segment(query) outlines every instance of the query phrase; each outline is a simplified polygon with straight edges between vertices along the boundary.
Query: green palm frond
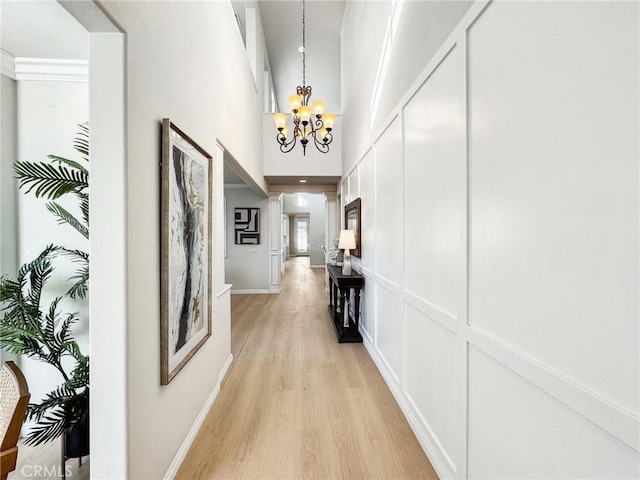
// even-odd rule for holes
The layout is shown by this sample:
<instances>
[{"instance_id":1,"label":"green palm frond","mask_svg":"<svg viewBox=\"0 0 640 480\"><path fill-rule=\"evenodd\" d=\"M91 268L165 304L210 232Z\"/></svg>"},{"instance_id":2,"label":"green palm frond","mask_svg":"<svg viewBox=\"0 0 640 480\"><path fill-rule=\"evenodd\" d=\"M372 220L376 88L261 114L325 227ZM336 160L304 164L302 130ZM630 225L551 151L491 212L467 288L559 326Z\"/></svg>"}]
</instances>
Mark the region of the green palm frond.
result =
<instances>
[{"instance_id":1,"label":"green palm frond","mask_svg":"<svg viewBox=\"0 0 640 480\"><path fill-rule=\"evenodd\" d=\"M46 206L49 211L58 219L58 224L68 224L76 230L87 239L89 238L89 229L84 225L72 214L58 203L56 202L48 202Z\"/></svg>"},{"instance_id":2,"label":"green palm frond","mask_svg":"<svg viewBox=\"0 0 640 480\"><path fill-rule=\"evenodd\" d=\"M78 124L79 129L81 130L77 133L73 143L74 149L80 153L88 162L89 152L89 127L88 123Z\"/></svg>"},{"instance_id":3,"label":"green palm frond","mask_svg":"<svg viewBox=\"0 0 640 480\"><path fill-rule=\"evenodd\" d=\"M75 193L80 200L80 208L82 215L84 224L89 228L89 195L86 193Z\"/></svg>"},{"instance_id":4,"label":"green palm frond","mask_svg":"<svg viewBox=\"0 0 640 480\"><path fill-rule=\"evenodd\" d=\"M63 247L58 247L56 251L57 254L65 255L69 257L75 263L88 264L89 260L89 254L81 250L74 249L70 249Z\"/></svg>"},{"instance_id":5,"label":"green palm frond","mask_svg":"<svg viewBox=\"0 0 640 480\"><path fill-rule=\"evenodd\" d=\"M39 445L53 440L59 437L65 431L69 429L69 419L62 407L50 408L38 419L38 423L32 427L25 440L25 445Z\"/></svg>"},{"instance_id":6,"label":"green palm frond","mask_svg":"<svg viewBox=\"0 0 640 480\"><path fill-rule=\"evenodd\" d=\"M37 258L30 263L26 264L27 268L23 270L24 266L20 269L18 279L20 282L25 278L29 278L29 291L27 298L32 306L39 307L43 289L45 284L49 279L53 271L53 267L50 261L50 256L59 248L53 245L48 245Z\"/></svg>"},{"instance_id":7,"label":"green palm frond","mask_svg":"<svg viewBox=\"0 0 640 480\"><path fill-rule=\"evenodd\" d=\"M74 283L67 293L73 299L79 298L84 299L88 293L89 283L89 254L80 250L74 250L63 248L59 248L58 253L68 256L73 263L80 264L76 272L67 279L71 281L74 281Z\"/></svg>"},{"instance_id":8,"label":"green palm frond","mask_svg":"<svg viewBox=\"0 0 640 480\"><path fill-rule=\"evenodd\" d=\"M87 169L79 163L75 161L62 157L54 155L47 155L47 159L48 158L56 163L65 164L70 167L74 168L88 175L89 173Z\"/></svg>"},{"instance_id":9,"label":"green palm frond","mask_svg":"<svg viewBox=\"0 0 640 480\"><path fill-rule=\"evenodd\" d=\"M26 323L39 319L41 315L40 308L40 302L43 289L53 271L49 258L58 247L49 245L36 259L21 266L16 281L5 277L0 278L0 310L3 314L1 321L13 325Z\"/></svg>"},{"instance_id":10,"label":"green palm frond","mask_svg":"<svg viewBox=\"0 0 640 480\"><path fill-rule=\"evenodd\" d=\"M35 187L35 193L36 197L42 197L50 199L56 199L65 194L75 192L81 191L88 188L88 174L82 171L62 165L53 165L44 163L16 162L14 165L14 169L21 188L28 187L27 193L31 192Z\"/></svg>"},{"instance_id":11,"label":"green palm frond","mask_svg":"<svg viewBox=\"0 0 640 480\"><path fill-rule=\"evenodd\" d=\"M38 421L44 416L49 409L62 405L71 398L76 395L76 391L65 383L64 383L46 395L44 399L38 404L29 404L29 408L27 414L27 419Z\"/></svg>"},{"instance_id":12,"label":"green palm frond","mask_svg":"<svg viewBox=\"0 0 640 480\"><path fill-rule=\"evenodd\" d=\"M70 277L69 276L69 280L75 280L75 282L72 286L66 293L73 299L79 298L83 299L87 297L89 286L89 267L88 265L77 270L75 274Z\"/></svg>"},{"instance_id":13,"label":"green palm frond","mask_svg":"<svg viewBox=\"0 0 640 480\"><path fill-rule=\"evenodd\" d=\"M1 337L0 346L7 351L14 354L24 355L33 358L40 359L41 355L46 355L39 340L34 332L35 329L31 328L27 325L12 325L2 322L0 325L0 335Z\"/></svg>"},{"instance_id":14,"label":"green palm frond","mask_svg":"<svg viewBox=\"0 0 640 480\"><path fill-rule=\"evenodd\" d=\"M73 341L68 343L68 353L77 361L76 368L72 371L71 378L66 384L68 386L75 389L87 387L89 384L89 356L83 355L76 342Z\"/></svg>"}]
</instances>

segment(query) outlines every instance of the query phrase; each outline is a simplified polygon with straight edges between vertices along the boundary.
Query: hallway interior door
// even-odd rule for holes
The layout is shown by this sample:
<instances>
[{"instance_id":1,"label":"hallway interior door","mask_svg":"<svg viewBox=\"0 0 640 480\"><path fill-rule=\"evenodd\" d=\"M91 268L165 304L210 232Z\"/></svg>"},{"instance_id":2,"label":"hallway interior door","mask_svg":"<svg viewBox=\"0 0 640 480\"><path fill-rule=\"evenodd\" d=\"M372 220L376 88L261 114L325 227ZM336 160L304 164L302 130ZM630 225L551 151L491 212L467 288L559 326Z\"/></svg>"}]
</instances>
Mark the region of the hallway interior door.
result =
<instances>
[{"instance_id":1,"label":"hallway interior door","mask_svg":"<svg viewBox=\"0 0 640 480\"><path fill-rule=\"evenodd\" d=\"M294 219L294 249L296 256L309 256L309 230L310 216L296 216Z\"/></svg>"}]
</instances>

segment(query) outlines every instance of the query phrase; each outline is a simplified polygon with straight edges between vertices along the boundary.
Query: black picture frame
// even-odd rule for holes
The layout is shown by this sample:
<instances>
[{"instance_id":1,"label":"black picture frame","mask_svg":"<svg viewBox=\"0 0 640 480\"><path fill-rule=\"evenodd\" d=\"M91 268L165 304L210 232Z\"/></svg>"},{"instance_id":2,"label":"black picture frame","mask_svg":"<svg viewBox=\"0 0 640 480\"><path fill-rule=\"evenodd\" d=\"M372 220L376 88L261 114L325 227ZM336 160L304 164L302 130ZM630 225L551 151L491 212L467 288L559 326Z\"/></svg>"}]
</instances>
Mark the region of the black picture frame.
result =
<instances>
[{"instance_id":1,"label":"black picture frame","mask_svg":"<svg viewBox=\"0 0 640 480\"><path fill-rule=\"evenodd\" d=\"M234 243L237 245L260 245L260 208L254 207L241 208L235 208L234 217Z\"/></svg>"}]
</instances>

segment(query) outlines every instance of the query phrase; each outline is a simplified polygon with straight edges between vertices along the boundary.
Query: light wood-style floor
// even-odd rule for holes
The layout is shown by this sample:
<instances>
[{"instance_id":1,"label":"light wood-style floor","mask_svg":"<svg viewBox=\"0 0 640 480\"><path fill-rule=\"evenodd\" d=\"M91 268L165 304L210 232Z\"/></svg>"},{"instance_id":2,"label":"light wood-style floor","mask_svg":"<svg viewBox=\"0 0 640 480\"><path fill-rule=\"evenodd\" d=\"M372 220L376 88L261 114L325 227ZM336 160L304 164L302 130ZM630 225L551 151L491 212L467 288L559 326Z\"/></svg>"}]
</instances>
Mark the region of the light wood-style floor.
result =
<instances>
[{"instance_id":1,"label":"light wood-style floor","mask_svg":"<svg viewBox=\"0 0 640 480\"><path fill-rule=\"evenodd\" d=\"M377 369L361 344L338 344L329 318L322 270L309 268L309 258L297 258L288 263L281 294L251 298L232 297L232 317L244 311L242 332L232 332L235 361L212 408L192 446L176 479L405 479L438 479L434 471Z\"/></svg>"},{"instance_id":2,"label":"light wood-style floor","mask_svg":"<svg viewBox=\"0 0 640 480\"><path fill-rule=\"evenodd\" d=\"M19 480L29 478L36 478L40 480L60 480L62 470L61 461L61 440L59 439L52 442L37 446L27 446L20 442L18 448L18 457L16 469L8 475L8 480ZM90 456L83 457L82 466L79 465L78 459L68 459L65 466L67 480L90 480Z\"/></svg>"}]
</instances>

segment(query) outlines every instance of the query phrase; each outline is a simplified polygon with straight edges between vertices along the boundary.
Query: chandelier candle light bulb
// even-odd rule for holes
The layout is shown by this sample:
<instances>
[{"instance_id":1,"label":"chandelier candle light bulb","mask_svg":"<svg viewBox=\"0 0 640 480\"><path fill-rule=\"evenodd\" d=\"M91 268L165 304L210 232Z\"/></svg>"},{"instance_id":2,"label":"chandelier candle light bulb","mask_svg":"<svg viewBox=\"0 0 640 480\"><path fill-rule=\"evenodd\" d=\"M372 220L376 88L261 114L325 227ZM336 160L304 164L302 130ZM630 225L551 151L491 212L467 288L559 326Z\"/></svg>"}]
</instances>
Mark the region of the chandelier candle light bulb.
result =
<instances>
[{"instance_id":1,"label":"chandelier candle light bulb","mask_svg":"<svg viewBox=\"0 0 640 480\"><path fill-rule=\"evenodd\" d=\"M309 102L312 92L312 87L306 84L306 24L305 19L306 15L305 0L302 0L302 46L299 50L302 54L302 85L296 88L296 94L289 96L288 100L291 108L291 114L293 126L292 140L287 141L287 134L288 128L286 124L287 114L283 113L277 113L273 115L277 131L276 139L281 152L286 153L291 151L299 138L303 148L303 155L306 155L306 146L312 139L318 151L322 153L328 153L330 144L333 139L332 131L336 118L336 114L324 114L325 102L321 101L314 101L309 107Z\"/></svg>"}]
</instances>

